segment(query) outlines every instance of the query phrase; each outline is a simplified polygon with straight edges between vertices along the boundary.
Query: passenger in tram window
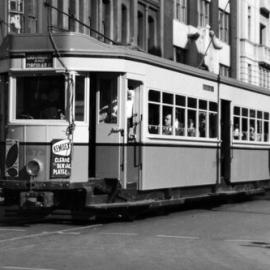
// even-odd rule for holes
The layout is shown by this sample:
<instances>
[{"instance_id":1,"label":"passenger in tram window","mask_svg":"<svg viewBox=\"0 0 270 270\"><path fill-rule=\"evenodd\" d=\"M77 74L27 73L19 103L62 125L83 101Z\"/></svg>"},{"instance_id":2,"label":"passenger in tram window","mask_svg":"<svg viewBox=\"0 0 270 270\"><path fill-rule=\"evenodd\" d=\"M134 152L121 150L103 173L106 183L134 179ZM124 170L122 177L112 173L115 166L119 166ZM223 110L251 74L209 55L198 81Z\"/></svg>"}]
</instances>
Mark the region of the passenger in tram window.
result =
<instances>
[{"instance_id":1,"label":"passenger in tram window","mask_svg":"<svg viewBox=\"0 0 270 270\"><path fill-rule=\"evenodd\" d=\"M99 122L102 123L117 123L117 114L118 108L117 101L116 99L112 101L111 104L108 104L102 107L99 112Z\"/></svg>"},{"instance_id":2,"label":"passenger in tram window","mask_svg":"<svg viewBox=\"0 0 270 270\"><path fill-rule=\"evenodd\" d=\"M237 140L241 139L240 138L240 133L239 124L236 123L234 129L233 134L233 138Z\"/></svg>"},{"instance_id":3,"label":"passenger in tram window","mask_svg":"<svg viewBox=\"0 0 270 270\"><path fill-rule=\"evenodd\" d=\"M175 130L176 131L176 135L180 136L184 136L184 123L180 122L178 122L178 124Z\"/></svg>"},{"instance_id":4,"label":"passenger in tram window","mask_svg":"<svg viewBox=\"0 0 270 270\"><path fill-rule=\"evenodd\" d=\"M185 124L184 126L185 118L185 109L181 108L176 108L175 113L175 126L174 124L175 130L175 135L178 136L184 136L185 134Z\"/></svg>"},{"instance_id":5,"label":"passenger in tram window","mask_svg":"<svg viewBox=\"0 0 270 270\"><path fill-rule=\"evenodd\" d=\"M247 135L247 131L243 131L242 140L247 140L248 136Z\"/></svg>"},{"instance_id":6,"label":"passenger in tram window","mask_svg":"<svg viewBox=\"0 0 270 270\"><path fill-rule=\"evenodd\" d=\"M163 125L162 134L167 135L172 135L172 115L170 114L166 114L164 118L164 123Z\"/></svg>"},{"instance_id":7,"label":"passenger in tram window","mask_svg":"<svg viewBox=\"0 0 270 270\"><path fill-rule=\"evenodd\" d=\"M134 121L133 117L137 116L134 113L134 101L135 93L133 89L129 88L127 92L126 112L127 121L127 125L128 139L131 140L135 140L136 138L136 124Z\"/></svg>"},{"instance_id":8,"label":"passenger in tram window","mask_svg":"<svg viewBox=\"0 0 270 270\"><path fill-rule=\"evenodd\" d=\"M197 136L196 135L196 131L195 126L193 119L189 118L191 119L188 119L188 127L187 132L188 136L193 137Z\"/></svg>"},{"instance_id":9,"label":"passenger in tram window","mask_svg":"<svg viewBox=\"0 0 270 270\"><path fill-rule=\"evenodd\" d=\"M107 119L106 118L105 122L112 123L117 123L117 117L118 109L117 100L113 100L113 101L110 107L109 108L109 113Z\"/></svg>"},{"instance_id":10,"label":"passenger in tram window","mask_svg":"<svg viewBox=\"0 0 270 270\"><path fill-rule=\"evenodd\" d=\"M128 89L127 95L126 112L127 117L128 121L128 127L134 126L133 125L132 121L133 116L133 112L134 98L134 90L132 89Z\"/></svg>"},{"instance_id":11,"label":"passenger in tram window","mask_svg":"<svg viewBox=\"0 0 270 270\"><path fill-rule=\"evenodd\" d=\"M199 121L199 136L202 137L206 137L206 113L202 112L201 114L200 112Z\"/></svg>"},{"instance_id":12,"label":"passenger in tram window","mask_svg":"<svg viewBox=\"0 0 270 270\"><path fill-rule=\"evenodd\" d=\"M251 141L255 141L255 131L254 127L250 127L250 139Z\"/></svg>"},{"instance_id":13,"label":"passenger in tram window","mask_svg":"<svg viewBox=\"0 0 270 270\"><path fill-rule=\"evenodd\" d=\"M64 119L64 115L62 107L61 109L60 91L59 89L53 88L53 89L49 91L47 95L44 94L42 100L43 98L43 103L41 104L40 119Z\"/></svg>"}]
</instances>

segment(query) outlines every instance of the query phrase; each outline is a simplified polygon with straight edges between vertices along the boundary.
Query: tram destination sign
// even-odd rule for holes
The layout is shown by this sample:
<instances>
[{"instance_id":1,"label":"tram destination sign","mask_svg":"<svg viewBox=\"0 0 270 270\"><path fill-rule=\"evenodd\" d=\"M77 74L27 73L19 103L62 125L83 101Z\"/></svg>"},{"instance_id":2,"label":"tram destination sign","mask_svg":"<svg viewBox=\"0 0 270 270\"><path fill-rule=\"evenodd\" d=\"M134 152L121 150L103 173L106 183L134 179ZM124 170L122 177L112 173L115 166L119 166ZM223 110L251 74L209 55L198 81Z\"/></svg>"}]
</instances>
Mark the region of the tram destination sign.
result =
<instances>
[{"instance_id":1,"label":"tram destination sign","mask_svg":"<svg viewBox=\"0 0 270 270\"><path fill-rule=\"evenodd\" d=\"M53 59L52 54L42 53L31 53L27 54L26 55L26 68L52 68L53 66Z\"/></svg>"},{"instance_id":2,"label":"tram destination sign","mask_svg":"<svg viewBox=\"0 0 270 270\"><path fill-rule=\"evenodd\" d=\"M50 177L53 178L69 178L71 175L71 143L69 140L65 139L64 140L54 139L51 143L51 152L50 173Z\"/></svg>"}]
</instances>

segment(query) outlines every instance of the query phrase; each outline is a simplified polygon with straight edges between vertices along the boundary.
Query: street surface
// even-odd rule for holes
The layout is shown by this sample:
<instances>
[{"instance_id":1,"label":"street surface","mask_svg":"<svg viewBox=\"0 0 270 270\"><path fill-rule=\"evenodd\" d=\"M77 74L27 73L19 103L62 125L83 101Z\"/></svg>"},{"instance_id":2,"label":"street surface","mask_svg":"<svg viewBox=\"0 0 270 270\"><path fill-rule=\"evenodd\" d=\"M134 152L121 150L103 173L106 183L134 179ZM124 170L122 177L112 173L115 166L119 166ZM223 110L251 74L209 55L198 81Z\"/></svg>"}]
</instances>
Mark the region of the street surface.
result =
<instances>
[{"instance_id":1,"label":"street surface","mask_svg":"<svg viewBox=\"0 0 270 270\"><path fill-rule=\"evenodd\" d=\"M3 223L0 227L0 269L7 270L82 270L92 269L97 270L109 269L114 270L131 269L162 270L168 269L187 270L230 270L234 269L241 270L270 270L270 195L256 200L225 204L208 208L186 209L160 216L153 215L130 222L115 220L107 222L101 220L77 225L69 222L40 222L22 225L18 224L11 225Z\"/></svg>"}]
</instances>

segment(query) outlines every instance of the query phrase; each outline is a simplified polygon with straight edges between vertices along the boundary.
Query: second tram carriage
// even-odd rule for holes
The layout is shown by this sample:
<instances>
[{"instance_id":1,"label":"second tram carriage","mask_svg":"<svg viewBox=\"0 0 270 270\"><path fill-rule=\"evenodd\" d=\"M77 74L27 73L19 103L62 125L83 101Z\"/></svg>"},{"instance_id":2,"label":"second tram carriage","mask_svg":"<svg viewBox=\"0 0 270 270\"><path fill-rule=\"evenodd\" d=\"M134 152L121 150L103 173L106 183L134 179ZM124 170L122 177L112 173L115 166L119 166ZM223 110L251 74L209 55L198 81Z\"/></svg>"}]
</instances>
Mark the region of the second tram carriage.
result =
<instances>
[{"instance_id":1,"label":"second tram carriage","mask_svg":"<svg viewBox=\"0 0 270 270\"><path fill-rule=\"evenodd\" d=\"M16 205L23 209L31 208L87 210L134 207L179 203L191 197L219 194L224 191L247 192L256 192L269 186L270 173L269 134L270 93L265 90L167 60L124 47L105 44L85 35L72 33L60 33L51 35L9 35L1 47L0 68L1 77L0 84L0 145L1 165L0 184L5 205Z\"/></svg>"}]
</instances>

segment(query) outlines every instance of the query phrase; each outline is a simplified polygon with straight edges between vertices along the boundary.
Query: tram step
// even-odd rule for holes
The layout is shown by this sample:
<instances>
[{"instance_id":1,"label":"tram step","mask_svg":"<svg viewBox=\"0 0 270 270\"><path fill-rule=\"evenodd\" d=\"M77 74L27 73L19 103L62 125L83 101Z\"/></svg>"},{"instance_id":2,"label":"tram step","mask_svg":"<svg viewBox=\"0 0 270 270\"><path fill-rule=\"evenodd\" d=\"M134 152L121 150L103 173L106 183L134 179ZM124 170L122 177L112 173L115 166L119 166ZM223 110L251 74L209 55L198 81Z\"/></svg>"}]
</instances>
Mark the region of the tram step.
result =
<instances>
[{"instance_id":1,"label":"tram step","mask_svg":"<svg viewBox=\"0 0 270 270\"><path fill-rule=\"evenodd\" d=\"M261 195L265 193L265 189L263 188L255 188L257 189L243 190L218 190L216 194L222 196L222 195L226 196L241 195L245 195L249 196L256 195Z\"/></svg>"},{"instance_id":2,"label":"tram step","mask_svg":"<svg viewBox=\"0 0 270 270\"><path fill-rule=\"evenodd\" d=\"M95 210L101 209L103 210L115 208L124 208L135 207L139 207L150 206L153 202L154 204L154 200L142 200L140 201L120 202L114 203L100 203L88 205L86 207L89 209L97 209Z\"/></svg>"},{"instance_id":3,"label":"tram step","mask_svg":"<svg viewBox=\"0 0 270 270\"><path fill-rule=\"evenodd\" d=\"M247 196L260 195L265 193L265 190L261 188L246 190L220 190L215 193L204 194L195 196L186 197L164 200L148 200L136 201L116 203L98 203L85 206L89 209L96 209L96 210L100 209L104 210L108 209L140 207L144 207L146 206L150 208L162 207L167 206L172 206L184 204L188 202L193 202L206 200L214 198L218 198L235 196L239 196L243 195Z\"/></svg>"}]
</instances>

